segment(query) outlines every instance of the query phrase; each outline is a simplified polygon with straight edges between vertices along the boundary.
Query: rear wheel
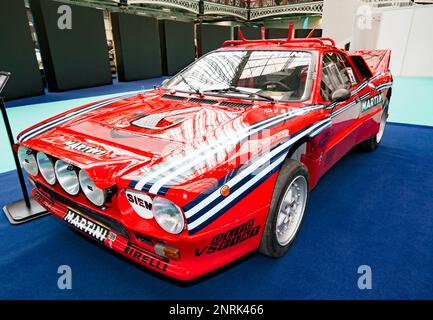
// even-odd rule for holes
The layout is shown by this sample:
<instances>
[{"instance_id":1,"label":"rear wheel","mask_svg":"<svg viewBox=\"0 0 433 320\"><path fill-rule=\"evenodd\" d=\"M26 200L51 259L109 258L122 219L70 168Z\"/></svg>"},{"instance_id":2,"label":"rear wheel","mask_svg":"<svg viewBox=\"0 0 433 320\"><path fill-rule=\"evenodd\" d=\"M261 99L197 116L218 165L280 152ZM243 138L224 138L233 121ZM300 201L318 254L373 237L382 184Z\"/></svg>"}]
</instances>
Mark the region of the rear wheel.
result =
<instances>
[{"instance_id":1,"label":"rear wheel","mask_svg":"<svg viewBox=\"0 0 433 320\"><path fill-rule=\"evenodd\" d=\"M378 132L375 136L363 142L359 145L363 150L368 151L372 151L376 149L379 145L382 140L386 124L388 117L388 105L389 103L387 98L385 101L381 118Z\"/></svg>"},{"instance_id":2,"label":"rear wheel","mask_svg":"<svg viewBox=\"0 0 433 320\"><path fill-rule=\"evenodd\" d=\"M259 251L263 254L272 257L280 257L286 253L290 246L294 241L298 233L308 206L309 196L309 175L305 166L301 163L291 159L287 159L279 173L274 191L270 209L262 239Z\"/></svg>"}]
</instances>

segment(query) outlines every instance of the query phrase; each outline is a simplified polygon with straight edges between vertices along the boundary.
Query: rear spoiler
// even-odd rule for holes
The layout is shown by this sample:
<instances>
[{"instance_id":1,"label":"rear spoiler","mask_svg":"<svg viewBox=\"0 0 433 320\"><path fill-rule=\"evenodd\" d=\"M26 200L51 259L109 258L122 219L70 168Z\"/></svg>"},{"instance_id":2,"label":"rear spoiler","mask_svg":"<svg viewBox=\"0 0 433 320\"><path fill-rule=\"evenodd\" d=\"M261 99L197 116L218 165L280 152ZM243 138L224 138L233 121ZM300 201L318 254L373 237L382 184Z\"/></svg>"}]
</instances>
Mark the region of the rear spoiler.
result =
<instances>
[{"instance_id":1,"label":"rear spoiler","mask_svg":"<svg viewBox=\"0 0 433 320\"><path fill-rule=\"evenodd\" d=\"M391 50L359 50L355 51L349 51L347 52L351 57L355 64L362 64L362 62L359 62L361 58L363 59L373 75L386 72L389 70L389 66L391 54ZM363 74L363 69L359 71Z\"/></svg>"}]
</instances>

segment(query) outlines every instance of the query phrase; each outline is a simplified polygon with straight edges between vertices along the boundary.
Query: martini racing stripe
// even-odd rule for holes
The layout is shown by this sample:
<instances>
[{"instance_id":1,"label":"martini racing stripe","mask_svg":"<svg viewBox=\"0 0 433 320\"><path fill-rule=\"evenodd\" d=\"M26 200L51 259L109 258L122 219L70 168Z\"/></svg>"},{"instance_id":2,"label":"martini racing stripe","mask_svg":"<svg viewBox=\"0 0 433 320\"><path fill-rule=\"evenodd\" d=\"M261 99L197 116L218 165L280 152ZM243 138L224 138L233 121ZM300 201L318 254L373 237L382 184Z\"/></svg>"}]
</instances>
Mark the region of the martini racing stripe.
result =
<instances>
[{"instance_id":1,"label":"martini racing stripe","mask_svg":"<svg viewBox=\"0 0 433 320\"><path fill-rule=\"evenodd\" d=\"M340 114L350 108L356 105L357 103L358 102L354 101L341 108L331 114L331 117L334 117Z\"/></svg>"},{"instance_id":2,"label":"martini racing stripe","mask_svg":"<svg viewBox=\"0 0 433 320\"><path fill-rule=\"evenodd\" d=\"M196 158L182 166L178 168L173 172L163 177L153 184L149 190L150 193L154 194L158 194L162 186L167 188L174 184L170 183L180 176L181 177L186 174L190 173L200 167L204 166L209 159L220 156L220 152L225 153L228 146L234 146L254 135L266 129L268 129L282 122L306 112L305 109L301 109L297 112L289 113L283 117L267 123L252 130L248 131L233 138L225 139L219 144L217 144L215 148L209 148L210 150L200 157Z\"/></svg>"},{"instance_id":3,"label":"martini racing stripe","mask_svg":"<svg viewBox=\"0 0 433 320\"><path fill-rule=\"evenodd\" d=\"M361 88L361 86L352 92L351 93L351 97L352 97L358 93L360 91L366 87L366 83L364 86L363 84ZM344 103L345 102L334 102L329 105L328 105L327 109L331 109L335 107L340 104ZM365 94L368 95L369 95L369 93Z\"/></svg>"},{"instance_id":4,"label":"martini racing stripe","mask_svg":"<svg viewBox=\"0 0 433 320\"><path fill-rule=\"evenodd\" d=\"M280 166L287 156L292 145L303 137L308 135L312 132L329 126L332 121L328 118L317 123L291 137L290 139L273 148L273 150L257 160L251 165L241 171L225 184L228 185L233 192L229 196L225 197L221 196L219 188L200 201L195 203L194 207L188 206L189 210L184 210L188 223L188 228L191 234L202 229L234 205L277 170L279 170Z\"/></svg>"},{"instance_id":5,"label":"martini racing stripe","mask_svg":"<svg viewBox=\"0 0 433 320\"><path fill-rule=\"evenodd\" d=\"M353 101L344 107L341 108L331 114L331 117L334 117L340 114L351 107L352 107L358 103L357 101ZM359 98L359 101L363 101L370 98L370 93L367 93ZM379 91L380 91L379 87L375 88ZM377 95L373 96L374 97ZM387 85L388 87L388 84Z\"/></svg>"},{"instance_id":6,"label":"martini racing stripe","mask_svg":"<svg viewBox=\"0 0 433 320\"><path fill-rule=\"evenodd\" d=\"M214 190L210 192L205 191L199 199L191 201L190 203L183 207L187 221L190 224L201 216L226 198L220 194L220 188L224 185L229 186L231 194L250 180L260 172L267 169L267 166L271 165L278 157L286 153L286 148L281 150L281 145L274 148L275 149L280 149L275 151L271 157L269 152L266 157L260 157L247 167L240 166L232 171L231 178L225 176L218 182L216 187L213 186L208 189Z\"/></svg>"},{"instance_id":7,"label":"martini racing stripe","mask_svg":"<svg viewBox=\"0 0 433 320\"><path fill-rule=\"evenodd\" d=\"M330 121L323 126L319 128L315 131L310 134L309 136L310 138L314 138L315 137L328 128L332 125L332 121Z\"/></svg>"},{"instance_id":8,"label":"martini racing stripe","mask_svg":"<svg viewBox=\"0 0 433 320\"><path fill-rule=\"evenodd\" d=\"M386 82L388 83L384 83L380 85L376 88L378 91L382 91L391 87L392 87L393 82Z\"/></svg>"},{"instance_id":9,"label":"martini racing stripe","mask_svg":"<svg viewBox=\"0 0 433 320\"><path fill-rule=\"evenodd\" d=\"M312 126L306 130L293 136L287 140L281 143L270 151L259 158L246 168L240 171L240 173L235 175L231 180L224 182L224 184L228 185L231 189L237 184L241 182L248 174L253 173L264 165L268 164L273 158L277 157L282 154L287 154L291 146L306 134L305 131L311 132L316 129L321 129L324 127L328 127L331 123L331 119L326 119ZM216 199L220 198L220 194L219 190L216 190L204 200L199 203L192 208L189 208L185 213L186 217L189 218L195 215L199 211Z\"/></svg>"},{"instance_id":10,"label":"martini racing stripe","mask_svg":"<svg viewBox=\"0 0 433 320\"><path fill-rule=\"evenodd\" d=\"M359 88L357 88L351 92L351 97L355 95L364 89L367 85L381 76L382 76L382 73L378 73L380 74L377 74L373 77L369 79L366 80L357 87ZM328 105L327 109L331 109L333 108L341 102L335 102ZM376 89L380 87L382 85L379 85ZM392 86L392 82L388 82L391 84Z\"/></svg>"},{"instance_id":11,"label":"martini racing stripe","mask_svg":"<svg viewBox=\"0 0 433 320\"><path fill-rule=\"evenodd\" d=\"M362 96L358 98L360 99L358 100L362 100L361 101L366 99L370 96L370 92L367 93Z\"/></svg>"},{"instance_id":12,"label":"martini racing stripe","mask_svg":"<svg viewBox=\"0 0 433 320\"><path fill-rule=\"evenodd\" d=\"M367 86L367 82L362 83L358 88L357 88L351 92L351 96L353 96L360 92L361 91Z\"/></svg>"},{"instance_id":13,"label":"martini racing stripe","mask_svg":"<svg viewBox=\"0 0 433 320\"><path fill-rule=\"evenodd\" d=\"M31 139L57 126L61 125L82 115L87 113L98 109L121 100L126 99L137 94L128 94L130 95L125 95L114 98L95 104L86 107L66 114L60 117L54 119L46 123L42 124L23 133L18 137L18 142L23 142Z\"/></svg>"},{"instance_id":14,"label":"martini racing stripe","mask_svg":"<svg viewBox=\"0 0 433 320\"><path fill-rule=\"evenodd\" d=\"M215 207L188 225L189 234L193 234L201 230L214 221L238 202L246 196L253 190L261 184L280 168L285 159L284 155L274 161L267 169L262 171L252 179L242 186L221 202ZM221 208L225 208L224 210Z\"/></svg>"},{"instance_id":15,"label":"martini racing stripe","mask_svg":"<svg viewBox=\"0 0 433 320\"><path fill-rule=\"evenodd\" d=\"M231 146L235 146L249 137L275 125L299 115L315 110L323 108L323 105L317 105L292 111L273 117L257 123L239 133L233 138L228 138L225 136L189 153L182 157L159 167L157 170L147 173L143 176L138 178L138 183L135 179L130 183L130 187L140 190L144 190L156 194L160 193L161 188L164 188L164 185L189 169L193 166L197 166L204 163L212 157L218 156L218 152L222 152Z\"/></svg>"}]
</instances>

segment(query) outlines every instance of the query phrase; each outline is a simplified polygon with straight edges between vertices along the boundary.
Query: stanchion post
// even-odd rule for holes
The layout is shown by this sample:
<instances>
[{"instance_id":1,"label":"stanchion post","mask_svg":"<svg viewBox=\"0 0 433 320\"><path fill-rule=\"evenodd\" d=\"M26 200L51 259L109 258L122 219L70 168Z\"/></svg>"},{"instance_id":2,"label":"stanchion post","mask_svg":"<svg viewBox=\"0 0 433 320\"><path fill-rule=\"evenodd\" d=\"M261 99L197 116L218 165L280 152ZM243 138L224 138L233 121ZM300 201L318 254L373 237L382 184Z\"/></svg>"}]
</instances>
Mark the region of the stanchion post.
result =
<instances>
[{"instance_id":1,"label":"stanchion post","mask_svg":"<svg viewBox=\"0 0 433 320\"><path fill-rule=\"evenodd\" d=\"M17 155L13 150L14 140L3 97L1 95L4 88L11 75L9 72L0 71L0 106L1 112L8 137L18 176L23 196L23 200L20 200L7 205L3 209L9 221L13 224L19 224L48 214L46 210L39 205L34 199L29 197L23 172Z\"/></svg>"},{"instance_id":2,"label":"stanchion post","mask_svg":"<svg viewBox=\"0 0 433 320\"><path fill-rule=\"evenodd\" d=\"M6 130L11 148L17 172L19 178L22 191L24 200L27 207L30 208L31 204L30 203L29 197L22 169L20 165L19 160L17 155L13 150L14 140L6 110L3 97L0 96L0 106L3 119Z\"/></svg>"}]
</instances>

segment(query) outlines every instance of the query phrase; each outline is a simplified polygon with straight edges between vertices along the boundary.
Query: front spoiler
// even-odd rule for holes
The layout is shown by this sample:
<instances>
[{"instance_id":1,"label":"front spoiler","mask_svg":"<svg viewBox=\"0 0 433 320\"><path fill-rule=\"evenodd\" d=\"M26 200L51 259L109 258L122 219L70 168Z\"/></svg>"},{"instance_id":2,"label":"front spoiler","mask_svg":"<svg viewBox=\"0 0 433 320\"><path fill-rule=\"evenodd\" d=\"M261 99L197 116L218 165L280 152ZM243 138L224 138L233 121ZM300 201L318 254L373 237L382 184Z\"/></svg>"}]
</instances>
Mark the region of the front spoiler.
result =
<instances>
[{"instance_id":1,"label":"front spoiler","mask_svg":"<svg viewBox=\"0 0 433 320\"><path fill-rule=\"evenodd\" d=\"M162 257L157 256L156 254L142 248L123 236L109 229L109 233L102 242L76 227L72 225L68 224L74 229L88 237L119 253L127 258L136 262L143 266L172 278L185 281L193 279L201 275L199 274L193 274L191 271L176 265L171 261ZM59 219L63 220L68 211L68 207L62 203L56 202L55 203L33 188L32 194L39 204ZM84 213L79 213L87 219L96 223L100 223L88 217Z\"/></svg>"},{"instance_id":2,"label":"front spoiler","mask_svg":"<svg viewBox=\"0 0 433 320\"><path fill-rule=\"evenodd\" d=\"M103 239L92 236L67 222L63 221L79 232L113 250L127 258L143 266L166 276L182 281L188 281L200 277L228 264L237 259L257 249L260 243L261 235L260 225L264 225L267 216L268 208L262 208L228 224L223 227L204 234L185 239L182 243L172 244L181 250L181 259L177 261L167 259L158 255L150 249L146 248L129 236L130 230L124 235L123 235L104 224L103 220L98 219L84 211L75 209L60 201L56 201L52 199L42 191L35 188L32 192L33 197L48 211L58 218L63 220L70 209L85 217L86 219L98 224L108 230ZM227 232L232 229L254 218L257 222L254 236L236 246L232 247L207 255L202 248L202 243L209 243L222 232ZM197 246L201 248L199 253L197 256ZM172 245L170 242L166 245Z\"/></svg>"}]
</instances>

